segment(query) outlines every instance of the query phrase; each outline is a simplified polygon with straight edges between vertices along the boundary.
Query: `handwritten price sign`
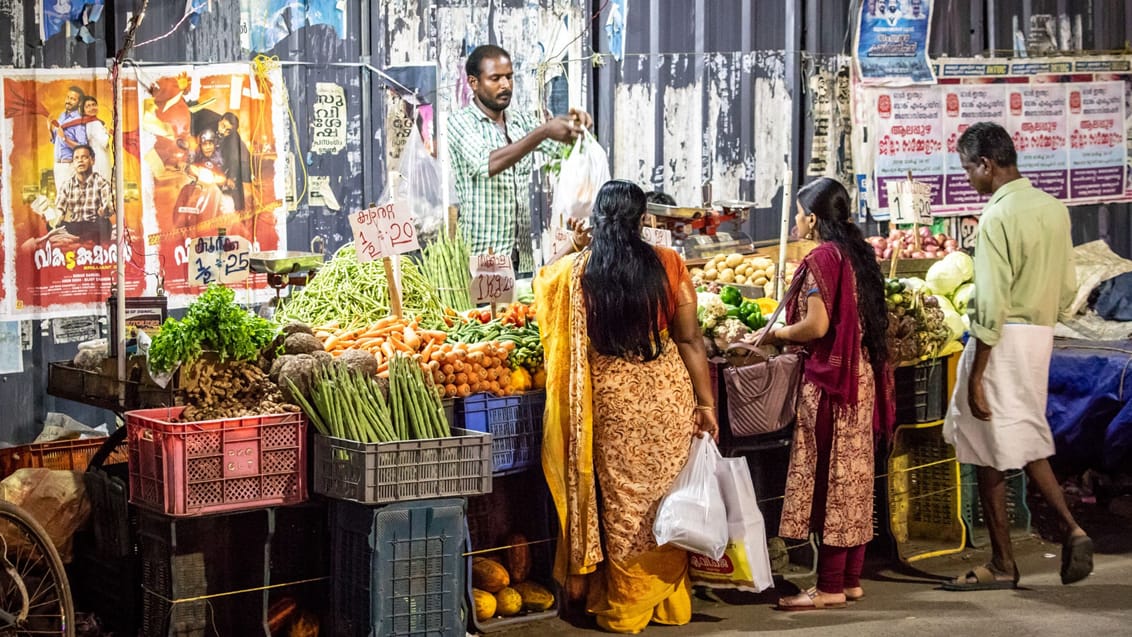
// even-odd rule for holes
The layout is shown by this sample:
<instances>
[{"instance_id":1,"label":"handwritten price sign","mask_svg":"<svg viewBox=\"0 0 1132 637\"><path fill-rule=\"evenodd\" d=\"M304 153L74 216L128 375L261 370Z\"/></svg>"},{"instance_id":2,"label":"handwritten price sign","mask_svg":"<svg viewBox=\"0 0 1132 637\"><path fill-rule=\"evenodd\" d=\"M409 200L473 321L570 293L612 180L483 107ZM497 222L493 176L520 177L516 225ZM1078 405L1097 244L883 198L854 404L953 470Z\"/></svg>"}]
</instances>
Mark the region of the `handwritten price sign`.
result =
<instances>
[{"instance_id":1,"label":"handwritten price sign","mask_svg":"<svg viewBox=\"0 0 1132 637\"><path fill-rule=\"evenodd\" d=\"M366 209L350 215L350 221L359 262L368 262L390 256L419 250L419 244L411 217L405 205L399 201L387 204Z\"/></svg>"},{"instance_id":2,"label":"handwritten price sign","mask_svg":"<svg viewBox=\"0 0 1132 637\"><path fill-rule=\"evenodd\" d=\"M231 284L242 282L248 278L250 270L249 254L251 250L251 244L246 238L235 235L201 237L190 240L189 250L188 277L191 285L205 286L211 283Z\"/></svg>"},{"instance_id":3,"label":"handwritten price sign","mask_svg":"<svg viewBox=\"0 0 1132 637\"><path fill-rule=\"evenodd\" d=\"M643 240L650 245L664 247L672 247L672 232L663 228L655 228L646 226L641 229L641 235Z\"/></svg>"},{"instance_id":4,"label":"handwritten price sign","mask_svg":"<svg viewBox=\"0 0 1132 637\"><path fill-rule=\"evenodd\" d=\"M477 255L470 258L471 281L469 288L473 303L478 304L485 304L510 303L514 298L515 276L510 257L506 255Z\"/></svg>"}]
</instances>

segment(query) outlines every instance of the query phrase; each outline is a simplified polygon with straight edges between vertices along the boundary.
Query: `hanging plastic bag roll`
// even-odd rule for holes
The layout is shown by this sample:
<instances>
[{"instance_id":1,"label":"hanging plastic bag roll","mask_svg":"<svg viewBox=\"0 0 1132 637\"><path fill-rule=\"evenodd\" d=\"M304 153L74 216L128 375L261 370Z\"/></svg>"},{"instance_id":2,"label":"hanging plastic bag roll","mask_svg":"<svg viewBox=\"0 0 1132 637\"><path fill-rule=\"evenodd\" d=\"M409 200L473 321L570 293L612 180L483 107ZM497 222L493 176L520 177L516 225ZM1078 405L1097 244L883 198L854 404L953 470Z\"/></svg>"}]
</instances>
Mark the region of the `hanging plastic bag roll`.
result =
<instances>
[{"instance_id":1,"label":"hanging plastic bag roll","mask_svg":"<svg viewBox=\"0 0 1132 637\"><path fill-rule=\"evenodd\" d=\"M590 131L584 130L574 143L567 158L562 161L554 193L551 212L554 219L588 219L592 212L592 207L598 191L610 178L610 173L607 154Z\"/></svg>"},{"instance_id":2,"label":"hanging plastic bag roll","mask_svg":"<svg viewBox=\"0 0 1132 637\"><path fill-rule=\"evenodd\" d=\"M438 160L430 154L415 123L410 129L409 136L401 156L399 167L401 178L396 187L396 199L407 202L411 208L414 222L421 245L431 242L444 227L446 215L445 194L441 176L441 168Z\"/></svg>"},{"instance_id":3,"label":"hanging plastic bag roll","mask_svg":"<svg viewBox=\"0 0 1132 637\"><path fill-rule=\"evenodd\" d=\"M721 458L717 464L716 476L726 509L729 540L725 553L721 558L713 558L709 555L695 554L690 555L690 574L693 584L717 588L730 588L752 592L760 592L774 585L767 542L764 518L759 509L748 464L745 458Z\"/></svg>"},{"instance_id":4,"label":"hanging plastic bag roll","mask_svg":"<svg viewBox=\"0 0 1132 637\"><path fill-rule=\"evenodd\" d=\"M659 504L653 530L657 545L671 544L694 553L700 553L718 560L723 556L728 542L728 529L725 506L716 475L716 468L721 456L713 439L703 434L694 438L687 463L677 477L668 493Z\"/></svg>"}]
</instances>

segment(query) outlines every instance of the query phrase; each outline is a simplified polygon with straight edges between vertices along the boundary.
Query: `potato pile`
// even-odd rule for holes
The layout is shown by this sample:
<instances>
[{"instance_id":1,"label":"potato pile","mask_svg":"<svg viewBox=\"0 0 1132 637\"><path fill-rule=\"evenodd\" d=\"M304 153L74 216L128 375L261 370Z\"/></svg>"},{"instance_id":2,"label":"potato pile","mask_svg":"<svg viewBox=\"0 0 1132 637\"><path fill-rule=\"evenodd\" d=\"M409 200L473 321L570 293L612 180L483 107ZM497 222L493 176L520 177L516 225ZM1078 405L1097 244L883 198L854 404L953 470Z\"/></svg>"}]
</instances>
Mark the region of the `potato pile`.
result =
<instances>
[{"instance_id":1,"label":"potato pile","mask_svg":"<svg viewBox=\"0 0 1132 637\"><path fill-rule=\"evenodd\" d=\"M775 277L776 265L772 259L761 255L745 255L733 253L728 255L718 255L707 262L703 268L692 268L691 273L694 278L698 278L707 283L717 282L724 284L733 284L763 287ZM788 286L792 281L797 265L792 263L786 263L786 282Z\"/></svg>"}]
</instances>

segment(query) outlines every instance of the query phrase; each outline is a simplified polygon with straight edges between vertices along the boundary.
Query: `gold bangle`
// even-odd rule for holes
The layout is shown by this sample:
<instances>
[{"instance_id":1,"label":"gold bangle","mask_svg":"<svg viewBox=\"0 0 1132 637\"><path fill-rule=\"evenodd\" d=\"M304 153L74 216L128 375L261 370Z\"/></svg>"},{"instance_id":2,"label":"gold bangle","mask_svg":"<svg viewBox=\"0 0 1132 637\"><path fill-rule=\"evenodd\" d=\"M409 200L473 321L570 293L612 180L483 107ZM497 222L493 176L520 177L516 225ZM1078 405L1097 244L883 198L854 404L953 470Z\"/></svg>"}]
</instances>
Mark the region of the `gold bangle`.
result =
<instances>
[{"instance_id":1,"label":"gold bangle","mask_svg":"<svg viewBox=\"0 0 1132 637\"><path fill-rule=\"evenodd\" d=\"M716 406L712 405L697 405L696 408L697 410L710 411L714 411Z\"/></svg>"}]
</instances>

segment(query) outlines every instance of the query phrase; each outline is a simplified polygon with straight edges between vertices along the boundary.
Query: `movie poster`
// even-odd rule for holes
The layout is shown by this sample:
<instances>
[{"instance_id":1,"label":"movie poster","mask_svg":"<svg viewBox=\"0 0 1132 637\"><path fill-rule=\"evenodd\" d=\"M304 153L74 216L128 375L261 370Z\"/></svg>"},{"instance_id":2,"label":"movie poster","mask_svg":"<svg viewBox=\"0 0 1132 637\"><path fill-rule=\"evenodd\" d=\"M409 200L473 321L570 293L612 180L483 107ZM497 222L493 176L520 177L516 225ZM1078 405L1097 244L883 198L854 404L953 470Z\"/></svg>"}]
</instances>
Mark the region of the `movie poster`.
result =
<instances>
[{"instance_id":1,"label":"movie poster","mask_svg":"<svg viewBox=\"0 0 1132 637\"><path fill-rule=\"evenodd\" d=\"M5 257L3 283L11 298L3 299L3 314L21 318L40 318L103 313L117 275L117 221L113 169L112 93L105 69L62 69L58 70L5 70L2 87L4 116L0 123L0 152L4 157L2 196ZM137 162L125 162L127 294L136 295L143 291L145 265L137 184Z\"/></svg>"},{"instance_id":2,"label":"movie poster","mask_svg":"<svg viewBox=\"0 0 1132 637\"><path fill-rule=\"evenodd\" d=\"M285 248L286 212L282 204L285 185L282 161L287 151L287 126L281 75L277 70L258 77L247 64L144 68L138 99L141 122L140 149L145 210L146 244L165 276L165 290L170 296L170 307L184 306L210 281L210 265L193 256L192 242L217 236L222 229L227 237L243 237L251 252ZM272 295L262 275L254 275L238 288L261 291L245 301L262 302ZM246 267L246 259L232 259L234 267Z\"/></svg>"}]
</instances>

